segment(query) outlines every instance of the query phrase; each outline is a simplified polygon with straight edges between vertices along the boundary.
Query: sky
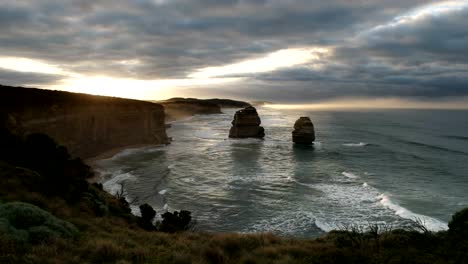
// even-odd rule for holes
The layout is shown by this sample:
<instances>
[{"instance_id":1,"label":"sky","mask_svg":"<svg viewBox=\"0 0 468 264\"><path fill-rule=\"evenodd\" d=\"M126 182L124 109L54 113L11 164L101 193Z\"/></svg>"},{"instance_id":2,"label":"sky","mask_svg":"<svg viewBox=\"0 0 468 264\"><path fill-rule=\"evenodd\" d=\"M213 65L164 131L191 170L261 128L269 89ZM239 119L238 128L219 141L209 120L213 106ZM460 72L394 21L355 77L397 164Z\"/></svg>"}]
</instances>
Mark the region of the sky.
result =
<instances>
[{"instance_id":1,"label":"sky","mask_svg":"<svg viewBox=\"0 0 468 264\"><path fill-rule=\"evenodd\" d=\"M295 0L135 0L131 1L111 0L68 0L60 1L0 0L0 84L62 90L149 100L157 100L173 97L215 97L271 101L286 104L302 104L320 102L346 102L353 104L366 104L365 100L384 105L429 105L468 108L468 1L371 0L337 0L317 1Z\"/></svg>"}]
</instances>

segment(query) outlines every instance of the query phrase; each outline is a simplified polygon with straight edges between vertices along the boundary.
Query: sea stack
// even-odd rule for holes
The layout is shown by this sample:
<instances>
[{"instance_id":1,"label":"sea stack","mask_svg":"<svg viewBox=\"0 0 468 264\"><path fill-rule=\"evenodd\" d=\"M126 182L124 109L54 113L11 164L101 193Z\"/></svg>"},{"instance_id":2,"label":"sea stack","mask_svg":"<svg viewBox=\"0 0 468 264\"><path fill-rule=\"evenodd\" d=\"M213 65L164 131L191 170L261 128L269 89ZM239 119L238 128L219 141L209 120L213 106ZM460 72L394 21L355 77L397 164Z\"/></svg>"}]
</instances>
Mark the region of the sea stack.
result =
<instances>
[{"instance_id":1,"label":"sea stack","mask_svg":"<svg viewBox=\"0 0 468 264\"><path fill-rule=\"evenodd\" d=\"M301 117L295 122L294 126L294 130L292 133L292 138L294 143L298 144L307 145L311 145L315 139L315 135L314 126L309 117Z\"/></svg>"},{"instance_id":2,"label":"sea stack","mask_svg":"<svg viewBox=\"0 0 468 264\"><path fill-rule=\"evenodd\" d=\"M232 126L229 133L229 138L263 138L265 135L264 128L260 126L261 121L255 108L250 106L236 112L234 118L232 122Z\"/></svg>"}]
</instances>

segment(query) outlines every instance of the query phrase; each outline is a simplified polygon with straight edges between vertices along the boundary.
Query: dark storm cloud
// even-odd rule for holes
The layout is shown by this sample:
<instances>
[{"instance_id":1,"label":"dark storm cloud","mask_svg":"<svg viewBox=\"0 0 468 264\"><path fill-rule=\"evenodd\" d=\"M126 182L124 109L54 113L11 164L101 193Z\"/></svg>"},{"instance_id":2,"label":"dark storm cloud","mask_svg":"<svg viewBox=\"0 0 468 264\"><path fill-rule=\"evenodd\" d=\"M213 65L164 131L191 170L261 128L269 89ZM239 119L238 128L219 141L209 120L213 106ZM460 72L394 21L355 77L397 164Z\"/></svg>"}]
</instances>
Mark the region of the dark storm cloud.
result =
<instances>
[{"instance_id":1,"label":"dark storm cloud","mask_svg":"<svg viewBox=\"0 0 468 264\"><path fill-rule=\"evenodd\" d=\"M34 73L24 72L12 71L0 68L0 84L9 85L19 85L17 84L26 85L47 85L54 84L63 78L63 76L51 74L46 74Z\"/></svg>"},{"instance_id":2,"label":"dark storm cloud","mask_svg":"<svg viewBox=\"0 0 468 264\"><path fill-rule=\"evenodd\" d=\"M331 47L333 51L319 67L301 66L263 74L247 74L245 82L232 87L231 93L259 98L265 96L283 98L285 90L290 91L285 97L292 101L306 98L326 98L345 95L442 96L467 95L468 33L468 8L394 25L386 26L390 22L413 8L441 1L397 0L374 1L360 0L341 0L317 1L295 0L138 0L134 1L110 0L89 1L85 0L52 1L0 0L0 56L16 56L43 60L60 66L68 71L90 74L146 79L169 78L183 78L200 68L223 65L247 59L259 57L280 49L316 45ZM221 91L230 92L230 87L225 86Z\"/></svg>"}]
</instances>

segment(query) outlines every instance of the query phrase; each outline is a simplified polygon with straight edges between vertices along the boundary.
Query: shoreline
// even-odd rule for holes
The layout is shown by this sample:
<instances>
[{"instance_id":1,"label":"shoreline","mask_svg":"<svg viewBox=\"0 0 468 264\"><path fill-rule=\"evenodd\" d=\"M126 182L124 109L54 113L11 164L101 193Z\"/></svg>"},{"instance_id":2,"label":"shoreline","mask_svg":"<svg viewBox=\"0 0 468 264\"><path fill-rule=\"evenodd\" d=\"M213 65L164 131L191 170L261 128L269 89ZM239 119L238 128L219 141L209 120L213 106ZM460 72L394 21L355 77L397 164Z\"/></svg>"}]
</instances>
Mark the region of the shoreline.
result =
<instances>
[{"instance_id":1,"label":"shoreline","mask_svg":"<svg viewBox=\"0 0 468 264\"><path fill-rule=\"evenodd\" d=\"M85 159L84 162L93 169L94 175L92 178L86 179L90 183L95 183L99 182L100 179L101 181L101 174L97 169L99 168L96 163L98 160L109 159L113 157L119 153L129 149L137 149L146 147L164 145L162 144L135 144L137 145L132 145L114 148L101 153L96 156Z\"/></svg>"}]
</instances>

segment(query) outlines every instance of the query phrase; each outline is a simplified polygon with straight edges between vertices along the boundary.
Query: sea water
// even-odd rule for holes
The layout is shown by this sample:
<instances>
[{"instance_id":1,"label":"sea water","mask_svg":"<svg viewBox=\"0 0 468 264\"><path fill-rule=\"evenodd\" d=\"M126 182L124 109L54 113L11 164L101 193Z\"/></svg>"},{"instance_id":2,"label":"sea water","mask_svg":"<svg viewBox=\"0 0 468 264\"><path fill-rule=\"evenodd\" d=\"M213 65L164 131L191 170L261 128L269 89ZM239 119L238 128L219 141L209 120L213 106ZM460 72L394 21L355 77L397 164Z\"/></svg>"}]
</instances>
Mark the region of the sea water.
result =
<instances>
[{"instance_id":1,"label":"sea water","mask_svg":"<svg viewBox=\"0 0 468 264\"><path fill-rule=\"evenodd\" d=\"M295 110L277 110L261 106L258 110L266 135L265 139L229 139L228 134L235 109L224 109L224 114L210 115L198 115L186 120L174 122L168 132L173 141L170 145L126 150L109 159L97 161L105 190L113 194L123 189L127 198L132 204L132 210L138 215L138 204L149 203L159 214L166 211L189 210L197 222L197 230L220 232L271 232L285 236L314 237L326 231L357 225L379 224L395 228L408 226L418 220L432 230L444 230L453 213L468 206L468 111L428 110L305 111ZM315 125L317 139L313 146L294 146L291 137L293 123L301 116L309 116Z\"/></svg>"}]
</instances>

